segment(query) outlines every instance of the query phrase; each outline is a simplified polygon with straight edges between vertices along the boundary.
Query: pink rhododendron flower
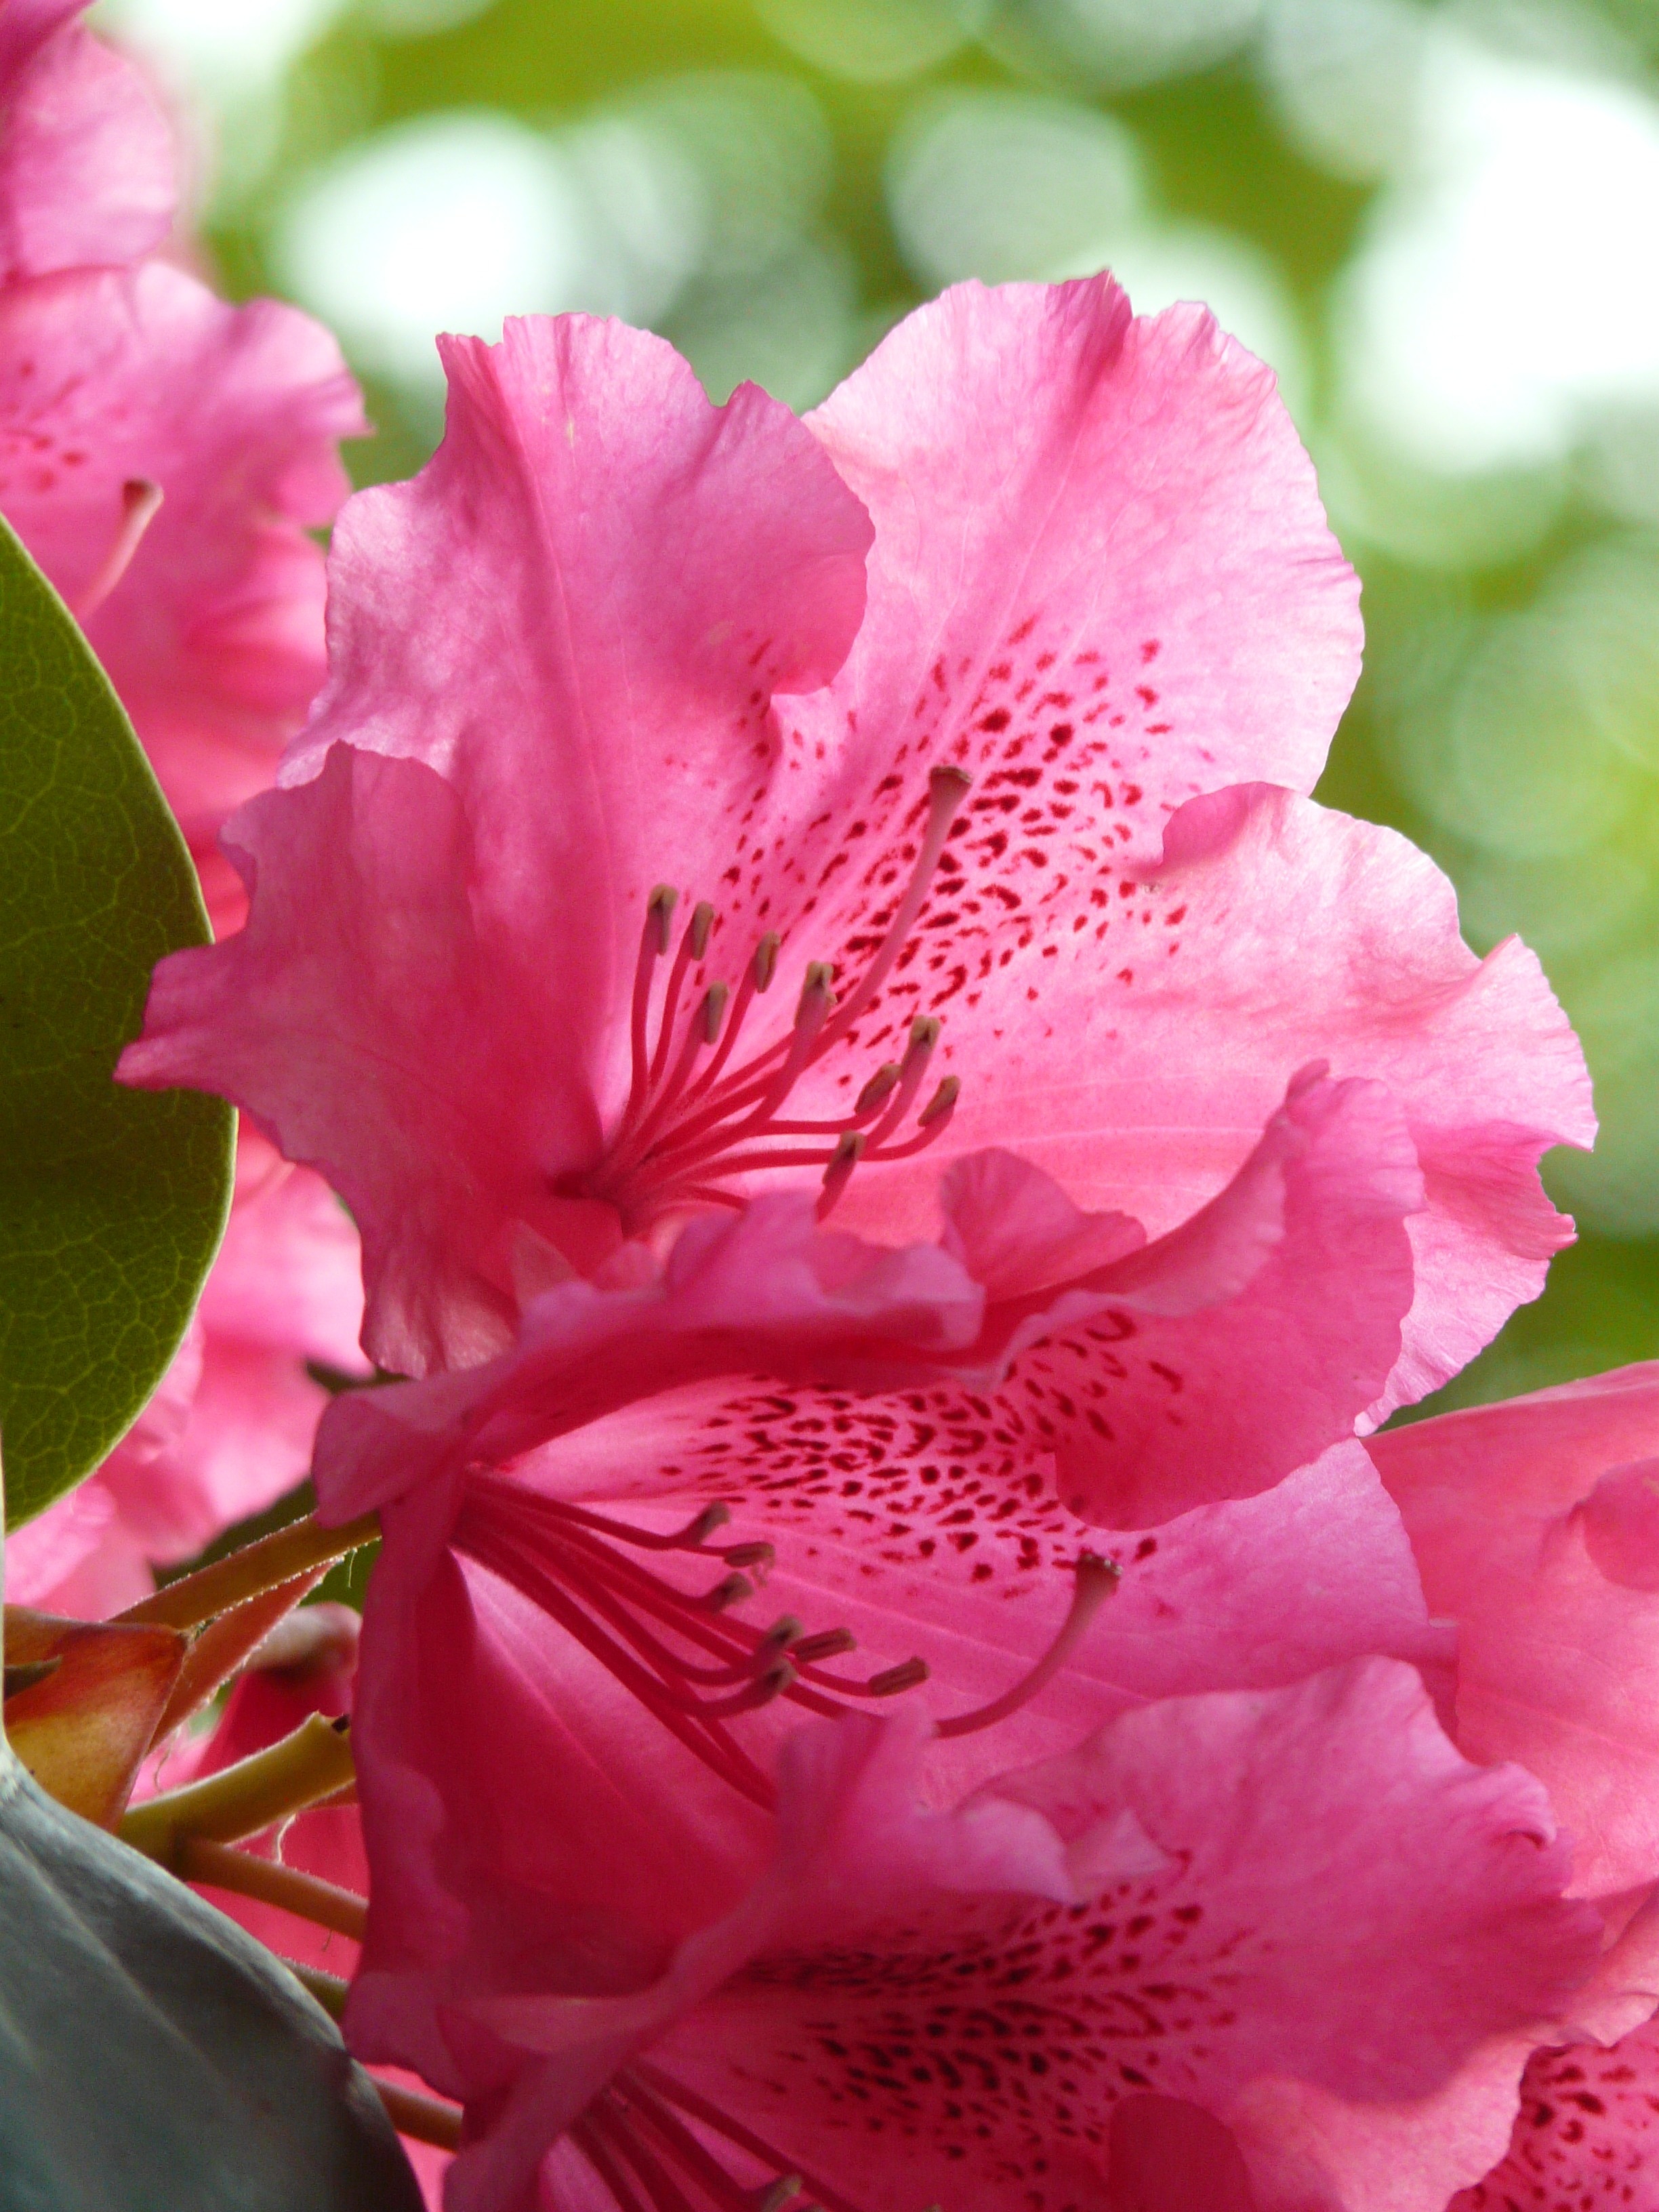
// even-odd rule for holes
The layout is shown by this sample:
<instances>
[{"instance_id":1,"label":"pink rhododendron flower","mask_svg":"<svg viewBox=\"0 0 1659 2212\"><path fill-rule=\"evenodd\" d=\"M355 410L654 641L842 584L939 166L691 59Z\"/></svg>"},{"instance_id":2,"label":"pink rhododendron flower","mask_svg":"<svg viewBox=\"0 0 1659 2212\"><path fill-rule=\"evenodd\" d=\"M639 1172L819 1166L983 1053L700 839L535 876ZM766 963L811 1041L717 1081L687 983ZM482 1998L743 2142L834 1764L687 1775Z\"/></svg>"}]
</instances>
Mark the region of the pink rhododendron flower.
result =
<instances>
[{"instance_id":1,"label":"pink rhododendron flower","mask_svg":"<svg viewBox=\"0 0 1659 2212\"><path fill-rule=\"evenodd\" d=\"M206 849L228 808L270 781L279 745L301 719L323 669L321 555L306 531L329 520L346 489L336 441L363 428L357 395L331 336L297 311L269 301L231 307L175 267L153 262L133 270L76 271L0 292L0 507L77 615L125 702L188 836Z\"/></svg>"},{"instance_id":2,"label":"pink rhododendron flower","mask_svg":"<svg viewBox=\"0 0 1659 2212\"><path fill-rule=\"evenodd\" d=\"M138 67L93 37L78 21L87 0L8 0L0 15L0 287L70 268L132 262L162 244L173 220L175 161L168 124Z\"/></svg>"},{"instance_id":3,"label":"pink rhododendron flower","mask_svg":"<svg viewBox=\"0 0 1659 2212\"><path fill-rule=\"evenodd\" d=\"M356 1231L325 1185L307 1170L290 1168L256 1133L244 1128L239 1142L236 1191L228 1227L186 1340L135 1427L92 1477L7 1540L7 1595L10 1601L89 1618L103 1617L149 1594L152 1566L186 1559L228 1525L259 1511L303 1479L327 1391L307 1373L308 1360L353 1376L369 1372L356 1344L362 1299Z\"/></svg>"},{"instance_id":4,"label":"pink rhododendron flower","mask_svg":"<svg viewBox=\"0 0 1659 2212\"><path fill-rule=\"evenodd\" d=\"M472 1361L505 1344L527 1297L667 1218L793 1172L891 1238L929 1233L937 1161L996 1141L1037 1160L1080 1208L1124 1212L1157 1238L1227 1185L1298 1069L1313 1058L1389 1085L1427 1177L1412 1313L1378 1411L1451 1373L1538 1285L1565 1229L1536 1184L1539 1152L1590 1132L1583 1062L1530 956L1511 943L1480 963L1461 945L1449 885L1402 841L1305 801L1356 671L1355 591L1268 374L1192 309L1138 322L1105 278L1060 288L960 289L911 317L805 426L750 387L717 410L660 341L578 318L512 323L501 346L445 340L452 389L446 442L420 477L350 502L333 538L331 683L283 776L228 834L254 900L250 927L232 944L163 964L128 1079L220 1088L344 1192L364 1232L370 1348L404 1372ZM690 887L683 931L666 884Z\"/></svg>"},{"instance_id":5,"label":"pink rhododendron flower","mask_svg":"<svg viewBox=\"0 0 1659 2212\"><path fill-rule=\"evenodd\" d=\"M1460 1745L1472 1759L1518 1760L1540 1778L1575 1844L1575 1887L1605 1902L1641 1894L1659 1880L1659 1365L1645 1364L1407 1426L1371 1438L1368 1448L1408 1530L1432 1611L1456 1623L1460 1652L1455 1729Z\"/></svg>"},{"instance_id":6,"label":"pink rhododendron flower","mask_svg":"<svg viewBox=\"0 0 1659 2212\"><path fill-rule=\"evenodd\" d=\"M1594 1915L1559 1899L1566 1863L1540 1790L1516 1769L1473 1769L1445 1741L1411 1668L1371 1660L1281 1691L1169 1699L1119 1717L1071 1753L989 1783L951 1812L921 1810L917 1729L854 1720L800 1735L783 1752L775 1857L729 1910L654 1958L522 1943L437 2008L376 1960L378 1904L346 2024L361 2054L410 2061L467 2106L467 2132L446 2192L450 2212L525 2212L543 2201L672 2207L689 2191L734 2207L797 2175L809 2199L842 2209L912 2202L1026 2208L1110 2203L1119 2169L1193 2163L1137 2100L1178 2098L1220 2120L1259 2078L1306 2079L1352 2106L1394 2105L1432 2093L1486 2039L1558 2013L1595 1950Z\"/></svg>"},{"instance_id":7,"label":"pink rhododendron flower","mask_svg":"<svg viewBox=\"0 0 1659 2212\"><path fill-rule=\"evenodd\" d=\"M222 919L238 919L241 895L212 848L225 813L270 781L281 745L299 725L324 671L322 556L307 532L331 518L347 489L337 442L365 429L358 394L331 335L296 310L266 300L235 308L154 252L170 228L175 190L172 134L140 70L85 31L64 0L9 0L0 27L0 507L79 617L118 690L205 871Z\"/></svg>"}]
</instances>

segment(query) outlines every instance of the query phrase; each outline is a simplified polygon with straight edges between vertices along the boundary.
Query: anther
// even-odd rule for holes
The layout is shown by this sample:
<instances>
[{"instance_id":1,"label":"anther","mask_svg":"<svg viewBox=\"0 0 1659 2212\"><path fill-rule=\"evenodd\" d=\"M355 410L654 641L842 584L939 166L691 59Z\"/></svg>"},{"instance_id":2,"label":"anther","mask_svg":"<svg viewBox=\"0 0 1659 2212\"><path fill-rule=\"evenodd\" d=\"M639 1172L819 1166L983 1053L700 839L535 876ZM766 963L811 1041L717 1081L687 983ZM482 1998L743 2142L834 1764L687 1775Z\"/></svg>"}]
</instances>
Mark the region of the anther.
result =
<instances>
[{"instance_id":1,"label":"anther","mask_svg":"<svg viewBox=\"0 0 1659 2212\"><path fill-rule=\"evenodd\" d=\"M709 1610L719 1612L745 1601L754 1595L754 1586L744 1575L734 1572L725 1577L704 1595L702 1603Z\"/></svg>"},{"instance_id":2,"label":"anther","mask_svg":"<svg viewBox=\"0 0 1659 2212\"><path fill-rule=\"evenodd\" d=\"M797 1010L796 1024L799 1027L810 1022L815 1026L834 1006L833 979L835 971L832 964L826 962L812 962L808 964Z\"/></svg>"},{"instance_id":3,"label":"anther","mask_svg":"<svg viewBox=\"0 0 1659 2212\"><path fill-rule=\"evenodd\" d=\"M710 985L703 999L699 1018L702 1042L712 1046L718 1038L726 1004L730 995L729 987L721 981Z\"/></svg>"},{"instance_id":4,"label":"anther","mask_svg":"<svg viewBox=\"0 0 1659 2212\"><path fill-rule=\"evenodd\" d=\"M768 933L761 940L755 952L752 969L755 991L763 994L769 989L775 975L781 945L781 938L777 933Z\"/></svg>"},{"instance_id":5,"label":"anther","mask_svg":"<svg viewBox=\"0 0 1659 2212\"><path fill-rule=\"evenodd\" d=\"M858 1095L854 1109L855 1116L866 1116L885 1100L902 1078L900 1064L890 1061L884 1063L868 1080Z\"/></svg>"},{"instance_id":6,"label":"anther","mask_svg":"<svg viewBox=\"0 0 1659 2212\"><path fill-rule=\"evenodd\" d=\"M951 1076L942 1079L929 1103L918 1118L921 1126L927 1127L953 1112L960 1091L960 1079Z\"/></svg>"},{"instance_id":7,"label":"anther","mask_svg":"<svg viewBox=\"0 0 1659 2212\"><path fill-rule=\"evenodd\" d=\"M666 884L659 884L653 889L647 904L647 924L648 932L653 929L656 940L654 950L658 956L665 955L670 946L672 916L680 895L677 889Z\"/></svg>"},{"instance_id":8,"label":"anther","mask_svg":"<svg viewBox=\"0 0 1659 2212\"><path fill-rule=\"evenodd\" d=\"M926 1662L918 1657L915 1657L871 1677L866 1687L871 1695L883 1698L905 1692L926 1681L929 1676L929 1669Z\"/></svg>"},{"instance_id":9,"label":"anther","mask_svg":"<svg viewBox=\"0 0 1659 2212\"><path fill-rule=\"evenodd\" d=\"M848 1132L841 1137L823 1176L823 1188L816 1206L816 1218L821 1222L827 1218L842 1194L865 1148L866 1139L860 1133Z\"/></svg>"},{"instance_id":10,"label":"anther","mask_svg":"<svg viewBox=\"0 0 1659 2212\"><path fill-rule=\"evenodd\" d=\"M856 1638L849 1630L842 1626L809 1636L802 1636L791 1645L791 1658L798 1666L811 1665L856 1650Z\"/></svg>"},{"instance_id":11,"label":"anther","mask_svg":"<svg viewBox=\"0 0 1659 2212\"><path fill-rule=\"evenodd\" d=\"M768 1541L753 1541L729 1547L721 1554L727 1565L734 1569L745 1568L769 1571L775 1563L775 1547Z\"/></svg>"},{"instance_id":12,"label":"anther","mask_svg":"<svg viewBox=\"0 0 1659 2212\"><path fill-rule=\"evenodd\" d=\"M757 2212L779 2212L802 2191L804 2182L799 2174L788 2174L781 2177L771 2185L758 2199Z\"/></svg>"},{"instance_id":13,"label":"anther","mask_svg":"<svg viewBox=\"0 0 1659 2212\"><path fill-rule=\"evenodd\" d=\"M796 1656L796 1648L804 1639L804 1624L797 1616L785 1615L781 1617L765 1634L757 1647L757 1661L763 1661L784 1651L789 1651L793 1660Z\"/></svg>"},{"instance_id":14,"label":"anther","mask_svg":"<svg viewBox=\"0 0 1659 2212\"><path fill-rule=\"evenodd\" d=\"M699 1547L719 1528L729 1523L732 1516L729 1506L724 1501L715 1500L703 1508L672 1540L677 1547Z\"/></svg>"},{"instance_id":15,"label":"anther","mask_svg":"<svg viewBox=\"0 0 1659 2212\"><path fill-rule=\"evenodd\" d=\"M695 908L688 933L692 960L700 963L704 957L715 916L715 910L708 902L700 902Z\"/></svg>"}]
</instances>

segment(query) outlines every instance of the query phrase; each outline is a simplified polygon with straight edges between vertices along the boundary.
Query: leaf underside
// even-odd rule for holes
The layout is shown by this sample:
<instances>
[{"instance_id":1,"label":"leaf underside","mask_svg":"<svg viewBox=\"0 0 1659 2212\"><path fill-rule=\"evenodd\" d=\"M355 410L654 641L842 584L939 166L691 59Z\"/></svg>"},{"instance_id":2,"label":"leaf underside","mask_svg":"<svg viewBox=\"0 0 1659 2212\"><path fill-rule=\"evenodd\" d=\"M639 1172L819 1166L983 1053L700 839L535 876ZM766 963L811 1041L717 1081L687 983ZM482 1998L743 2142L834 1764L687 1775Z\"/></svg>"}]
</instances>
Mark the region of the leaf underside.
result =
<instances>
[{"instance_id":1,"label":"leaf underside","mask_svg":"<svg viewBox=\"0 0 1659 2212\"><path fill-rule=\"evenodd\" d=\"M332 2022L262 1946L156 1866L46 1798L9 1752L0 1748L0 2212L422 2212L420 2188L369 2080L349 2057Z\"/></svg>"}]
</instances>

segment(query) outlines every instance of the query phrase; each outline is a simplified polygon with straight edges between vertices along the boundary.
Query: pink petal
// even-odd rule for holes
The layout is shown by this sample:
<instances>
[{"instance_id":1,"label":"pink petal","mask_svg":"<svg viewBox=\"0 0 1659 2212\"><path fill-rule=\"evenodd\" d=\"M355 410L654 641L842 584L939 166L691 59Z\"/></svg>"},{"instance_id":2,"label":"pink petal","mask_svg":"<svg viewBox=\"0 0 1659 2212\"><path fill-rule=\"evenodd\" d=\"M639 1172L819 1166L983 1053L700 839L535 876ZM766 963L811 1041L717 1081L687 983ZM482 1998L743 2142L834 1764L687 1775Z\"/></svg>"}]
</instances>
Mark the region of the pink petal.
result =
<instances>
[{"instance_id":1,"label":"pink petal","mask_svg":"<svg viewBox=\"0 0 1659 2212\"><path fill-rule=\"evenodd\" d=\"M1432 1611L1456 1620L1461 1644L1456 1736L1472 1758L1521 1760L1544 1782L1575 1846L1575 1887L1608 1898L1659 1877L1659 1612L1632 1507L1630 1470L1659 1452L1659 1366L1641 1364L1565 1387L1386 1431L1367 1445L1409 1531Z\"/></svg>"},{"instance_id":2,"label":"pink petal","mask_svg":"<svg viewBox=\"0 0 1659 2212\"><path fill-rule=\"evenodd\" d=\"M849 797L915 753L964 759L984 792L1026 790L1051 724L1066 724L1066 767L1087 787L1110 764L1115 792L1085 808L1092 843L1128 866L1156 861L1168 812L1194 793L1255 778L1310 790L1358 671L1358 584L1327 526L1310 465L1267 371L1195 307L1133 321L1126 295L1104 276L1060 287L962 285L908 317L813 416L810 424L876 523L869 613L854 652L829 693L791 714L805 740L837 748ZM1052 819L1034 834L1052 865L1074 873L1070 834ZM984 876L1036 888L1012 855Z\"/></svg>"},{"instance_id":3,"label":"pink petal","mask_svg":"<svg viewBox=\"0 0 1659 2212\"><path fill-rule=\"evenodd\" d=\"M1107 2130L1126 2095L1182 2097L1221 2119L1249 2083L1289 2076L1368 2099L1430 2094L1491 2039L1558 2007L1595 1954L1595 1916L1558 1901L1565 1862L1540 1790L1517 1771L1471 1768L1440 1735L1412 1670L1371 1660L1285 1691L1173 1700L1122 1716L1066 1757L1001 1780L949 1816L907 1808L892 1748L861 1753L873 1729L816 1730L791 1746L778 1864L725 1923L687 1943L655 1991L574 2005L556 1993L478 1999L472 2008L494 2033L546 2058L515 2100L553 2128L586 2103L596 2063L612 2065L642 2042L655 2076L701 2097L852 2203L959 2202L970 2144L975 2207L1010 2212L1052 2185L1071 2202L1103 2202ZM536 2147L527 2129L494 2142L487 2126L453 2170L457 2208L514 2204Z\"/></svg>"},{"instance_id":4,"label":"pink petal","mask_svg":"<svg viewBox=\"0 0 1659 2212\"><path fill-rule=\"evenodd\" d=\"M752 1371L872 1374L925 1372L926 1359L972 1340L978 1329L983 1301L957 1264L936 1246L891 1251L818 1231L805 1200L781 1195L758 1200L735 1217L700 1220L682 1232L661 1273L637 1286L605 1291L580 1279L559 1285L531 1304L515 1350L477 1368L337 1400L320 1433L314 1469L325 1518L343 1520L470 1462L495 1466L630 1401L711 1374Z\"/></svg>"},{"instance_id":5,"label":"pink petal","mask_svg":"<svg viewBox=\"0 0 1659 2212\"><path fill-rule=\"evenodd\" d=\"M1034 937L1029 956L992 971L980 1006L949 1009L943 1055L965 1085L943 1152L993 1141L1014 1147L1060 1181L1077 1205L1127 1212L1158 1236L1233 1173L1291 1076L1310 1059L1326 1060L1334 1078L1365 1076L1388 1084L1407 1121L1428 1185L1428 1206L1411 1224L1418 1285L1400 1362L1376 1411L1419 1395L1457 1370L1541 1285L1549 1256L1571 1232L1541 1194L1535 1163L1553 1142L1589 1143L1594 1127L1582 1054L1532 955L1511 939L1480 963L1461 942L1452 885L1399 836L1259 786L1192 801L1170 825L1163 867L1116 881L1093 929L1073 933L1068 901ZM854 1226L872 1207L893 1228L927 1218L927 1160L854 1182L842 1211ZM981 1056L976 1040L990 1021L997 1035Z\"/></svg>"},{"instance_id":6,"label":"pink petal","mask_svg":"<svg viewBox=\"0 0 1659 2212\"><path fill-rule=\"evenodd\" d=\"M131 271L101 270L46 278L0 295L0 418L12 456L0 474L0 506L74 610L88 608L121 538L124 486L139 481L159 486L163 500L119 579L85 615L88 634L128 707L188 835L210 840L228 808L269 781L277 748L297 724L322 673L322 559L307 529L329 520L346 487L336 442L364 428L358 397L332 338L308 318L271 301L231 307L176 268L154 262Z\"/></svg>"},{"instance_id":7,"label":"pink petal","mask_svg":"<svg viewBox=\"0 0 1659 2212\"><path fill-rule=\"evenodd\" d=\"M1513 2206L1541 2212L1584 2212L1601 2205L1639 2208L1659 2200L1659 2022L1650 2022L1607 2050L1589 2044L1537 2051L1521 2083L1521 2105L1509 2154L1482 2182L1455 2195L1446 2212L1507 2212Z\"/></svg>"},{"instance_id":8,"label":"pink petal","mask_svg":"<svg viewBox=\"0 0 1659 2212\"><path fill-rule=\"evenodd\" d=\"M9 0L0 27L0 285L72 267L131 262L162 242L171 223L174 198L174 156L168 123L139 68L74 21L85 0Z\"/></svg>"}]
</instances>

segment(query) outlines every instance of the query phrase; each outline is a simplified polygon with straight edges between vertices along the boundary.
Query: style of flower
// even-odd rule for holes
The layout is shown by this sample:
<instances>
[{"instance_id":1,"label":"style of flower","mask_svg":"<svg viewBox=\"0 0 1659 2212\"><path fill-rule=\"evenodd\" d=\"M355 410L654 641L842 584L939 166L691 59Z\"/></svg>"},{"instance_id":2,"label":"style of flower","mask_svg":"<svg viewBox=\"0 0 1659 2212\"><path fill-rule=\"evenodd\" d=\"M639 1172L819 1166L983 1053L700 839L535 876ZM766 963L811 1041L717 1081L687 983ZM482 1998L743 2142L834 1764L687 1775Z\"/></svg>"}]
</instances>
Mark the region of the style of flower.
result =
<instances>
[{"instance_id":1,"label":"style of flower","mask_svg":"<svg viewBox=\"0 0 1659 2212\"><path fill-rule=\"evenodd\" d=\"M1566 1231L1537 1186L1538 1154L1590 1130L1583 1062L1530 956L1512 942L1480 963L1460 943L1449 886L1402 841L1305 801L1358 663L1355 591L1268 374L1192 309L1139 321L1104 277L1061 288L959 289L913 315L805 426L750 387L716 410L660 341L579 318L511 322L500 346L444 340L452 388L446 441L418 478L349 502L332 541L331 681L276 793L245 809L227 838L253 902L240 938L163 964L126 1079L222 1089L344 1194L364 1234L369 1349L400 1372L468 1364L502 1348L529 1297L685 1214L802 1175L863 1232L929 1234L938 1163L995 1142L1032 1158L1083 1207L1123 1211L1159 1237L1224 1188L1307 1061L1388 1084L1426 1176L1412 1313L1374 1413L1451 1373L1527 1296Z\"/></svg>"},{"instance_id":2,"label":"style of flower","mask_svg":"<svg viewBox=\"0 0 1659 2212\"><path fill-rule=\"evenodd\" d=\"M1160 2146L1157 2100L1198 2108L1201 2149L1224 2166L1226 2115L1258 2080L1308 2081L1356 2113L1403 2106L1440 2089L1486 2044L1559 2014L1595 1953L1595 1914L1559 1899L1566 1863L1541 1790L1515 1768L1474 1769L1446 1743L1413 1669L1376 1659L1331 1671L1290 1690L1169 1699L1121 1716L1061 1758L995 1779L950 1812L926 1811L918 1729L858 1719L805 1730L784 1748L775 1857L726 1910L665 1948L658 1935L635 1954L538 1944L525 1928L435 2010L384 1955L378 1899L346 2026L361 2056L410 2063L466 2106L465 2132L446 2192L450 2212L523 2212L548 2200L623 2208L780 2206L795 2195L836 2212L901 2202L1042 2212L1110 2203L1121 2164L1188 2163L1191 2129Z\"/></svg>"},{"instance_id":3,"label":"style of flower","mask_svg":"<svg viewBox=\"0 0 1659 2212\"><path fill-rule=\"evenodd\" d=\"M225 1237L185 1344L135 1427L88 1480L7 1539L7 1598L54 1612L102 1618L150 1594L153 1566L185 1560L228 1526L258 1513L301 1480L309 1465L316 1424L330 1393L310 1372L313 1363L347 1378L368 1373L356 1342L362 1311L356 1233L326 1186L308 1171L290 1167L253 1131L240 1136L234 1201Z\"/></svg>"}]
</instances>

